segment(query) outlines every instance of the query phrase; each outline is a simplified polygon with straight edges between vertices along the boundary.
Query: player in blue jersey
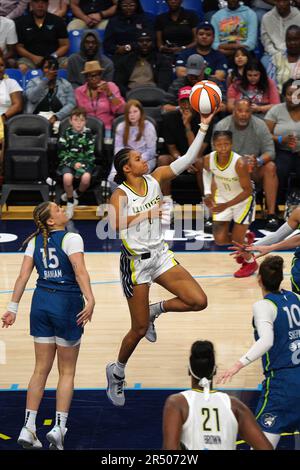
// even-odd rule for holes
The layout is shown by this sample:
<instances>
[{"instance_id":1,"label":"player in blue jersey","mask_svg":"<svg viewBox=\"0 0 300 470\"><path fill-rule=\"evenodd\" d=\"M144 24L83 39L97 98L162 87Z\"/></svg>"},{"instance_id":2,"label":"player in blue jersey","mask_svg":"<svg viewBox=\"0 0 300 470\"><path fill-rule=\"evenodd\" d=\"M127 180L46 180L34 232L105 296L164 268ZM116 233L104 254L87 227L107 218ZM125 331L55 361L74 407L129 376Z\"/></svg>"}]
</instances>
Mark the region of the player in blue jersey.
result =
<instances>
[{"instance_id":1,"label":"player in blue jersey","mask_svg":"<svg viewBox=\"0 0 300 470\"><path fill-rule=\"evenodd\" d=\"M15 322L19 303L34 267L38 274L36 288L33 295L30 316L30 334L34 337L35 357L35 369L28 386L25 421L17 442L25 448L38 449L43 446L36 436L36 418L48 376L50 372L57 352L59 378L56 399L56 422L52 430L46 435L52 449L63 450L64 437L67 430L66 423L73 393L75 369L84 325L91 320L95 303L87 270L85 266L83 240L79 234L69 233L64 229L68 220L64 210L52 202L44 202L34 209L33 216L37 229L23 244L23 246L28 243L20 272L15 284L11 300L8 305L7 311L2 317L2 327L9 327Z\"/></svg>"},{"instance_id":2,"label":"player in blue jersey","mask_svg":"<svg viewBox=\"0 0 300 470\"><path fill-rule=\"evenodd\" d=\"M300 235L298 234L291 236L296 230L300 228L300 207L296 207L292 212L287 221L275 232L271 233L266 236L261 238L252 245L244 245L234 242L234 247L237 251L234 254L238 256L242 255L246 252L259 252L259 254L255 256L256 259L273 251L286 250L296 248L292 262L291 273L291 287L294 292L300 294Z\"/></svg>"},{"instance_id":3,"label":"player in blue jersey","mask_svg":"<svg viewBox=\"0 0 300 470\"><path fill-rule=\"evenodd\" d=\"M300 408L299 403L300 391L300 297L295 293L279 288L283 278L283 259L279 256L269 256L260 265L258 276L258 282L262 290L263 299L253 305L255 344L229 369L220 376L218 382L224 383L244 367L261 357L265 378L256 411L256 420L275 449L283 432L294 432L300 430Z\"/></svg>"}]
</instances>

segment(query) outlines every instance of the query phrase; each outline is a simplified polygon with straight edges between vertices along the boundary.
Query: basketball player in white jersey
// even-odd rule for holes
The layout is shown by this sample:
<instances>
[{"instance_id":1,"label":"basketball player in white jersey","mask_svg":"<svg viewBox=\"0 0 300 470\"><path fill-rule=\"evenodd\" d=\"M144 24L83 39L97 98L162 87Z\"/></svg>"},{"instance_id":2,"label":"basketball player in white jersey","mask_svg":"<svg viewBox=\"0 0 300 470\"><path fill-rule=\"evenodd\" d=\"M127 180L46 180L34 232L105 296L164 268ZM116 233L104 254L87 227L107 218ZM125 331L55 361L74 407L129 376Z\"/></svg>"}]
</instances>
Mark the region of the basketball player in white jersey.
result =
<instances>
[{"instance_id":1,"label":"basketball player in white jersey","mask_svg":"<svg viewBox=\"0 0 300 470\"><path fill-rule=\"evenodd\" d=\"M206 295L198 283L183 267L178 264L164 240L160 222L161 212L160 206L163 198L161 184L165 181L171 180L191 166L195 161L199 152L207 130L214 114L207 115L201 115L201 121L200 128L193 142L185 155L177 159L168 166L162 166L158 168L151 174L147 176L147 165L142 159L139 152L126 148L119 151L115 156L114 163L117 172L115 180L120 185L112 194L109 217L111 226L119 231L122 241L122 246L120 263L121 279L124 293L127 299L131 317L131 327L122 342L117 361L107 365L106 370L108 383L107 392L108 397L115 406L123 406L125 402L124 389L125 367L130 357L141 339L145 336L151 342L156 341L156 334L153 321L164 312L174 312L197 311L205 309L207 305ZM151 282L156 282L172 293L176 297L149 306L149 290Z\"/></svg>"},{"instance_id":2,"label":"basketball player in white jersey","mask_svg":"<svg viewBox=\"0 0 300 470\"><path fill-rule=\"evenodd\" d=\"M236 398L209 388L216 370L213 344L209 341L197 341L192 345L189 363L189 371L192 389L169 396L164 406L163 425L163 449L170 450L178 450L182 449L193 450L236 450L237 434L256 450L273 450L272 446L260 429L250 409Z\"/></svg>"},{"instance_id":3,"label":"basketball player in white jersey","mask_svg":"<svg viewBox=\"0 0 300 470\"><path fill-rule=\"evenodd\" d=\"M255 202L252 185L247 167L243 157L232 151L232 135L231 131L216 131L213 135L213 145L215 150L204 157L204 169L203 173L205 201L204 202L211 211L213 215L213 234L217 245L225 245L229 244L234 240L240 243L244 242L246 233L250 223L254 220ZM234 273L234 277L247 277L254 273L258 266L253 256L250 254L246 257L241 257L236 260L242 264L242 267ZM231 234L230 232L230 225L232 221L234 222Z\"/></svg>"}]
</instances>

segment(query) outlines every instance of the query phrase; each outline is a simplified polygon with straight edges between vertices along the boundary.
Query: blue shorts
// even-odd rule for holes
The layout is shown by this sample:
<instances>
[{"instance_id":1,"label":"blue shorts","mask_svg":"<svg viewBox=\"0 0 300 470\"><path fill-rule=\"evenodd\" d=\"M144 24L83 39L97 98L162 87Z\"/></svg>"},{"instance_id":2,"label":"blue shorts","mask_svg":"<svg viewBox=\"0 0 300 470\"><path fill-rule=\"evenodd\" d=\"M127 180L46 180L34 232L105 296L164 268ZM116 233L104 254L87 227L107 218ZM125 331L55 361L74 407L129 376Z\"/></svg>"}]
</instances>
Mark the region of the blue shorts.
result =
<instances>
[{"instance_id":1,"label":"blue shorts","mask_svg":"<svg viewBox=\"0 0 300 470\"><path fill-rule=\"evenodd\" d=\"M300 397L300 366L289 369L283 369L279 371L275 371L272 377L265 379L263 383L263 387L255 413L257 421L263 431L273 434L280 434L284 432L292 432L300 430L300 407L299 403Z\"/></svg>"},{"instance_id":2,"label":"blue shorts","mask_svg":"<svg viewBox=\"0 0 300 470\"><path fill-rule=\"evenodd\" d=\"M292 291L298 294L300 294L300 259L296 257L295 256L292 262L291 275L291 281Z\"/></svg>"},{"instance_id":3,"label":"blue shorts","mask_svg":"<svg viewBox=\"0 0 300 470\"><path fill-rule=\"evenodd\" d=\"M35 289L32 300L30 318L30 334L35 337L52 337L54 336L65 339L67 341L75 341L81 338L84 329L76 323L78 313L84 308L84 301L81 293L77 293L58 291L53 291L49 289L39 287Z\"/></svg>"}]
</instances>

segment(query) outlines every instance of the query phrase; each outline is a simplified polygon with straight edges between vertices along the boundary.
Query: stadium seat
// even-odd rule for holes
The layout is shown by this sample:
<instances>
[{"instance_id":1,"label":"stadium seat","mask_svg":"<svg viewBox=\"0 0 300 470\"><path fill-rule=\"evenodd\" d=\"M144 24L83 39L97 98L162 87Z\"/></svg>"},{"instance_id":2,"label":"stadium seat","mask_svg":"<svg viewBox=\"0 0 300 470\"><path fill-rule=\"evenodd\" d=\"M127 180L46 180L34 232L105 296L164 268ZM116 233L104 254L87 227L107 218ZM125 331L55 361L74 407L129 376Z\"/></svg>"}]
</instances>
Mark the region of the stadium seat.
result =
<instances>
[{"instance_id":1,"label":"stadium seat","mask_svg":"<svg viewBox=\"0 0 300 470\"><path fill-rule=\"evenodd\" d=\"M79 52L80 51L80 47L82 36L84 32L84 30L73 30L68 33L70 44L68 55Z\"/></svg>"},{"instance_id":2,"label":"stadium seat","mask_svg":"<svg viewBox=\"0 0 300 470\"><path fill-rule=\"evenodd\" d=\"M40 193L44 201L49 201L49 188L45 181L48 176L48 144L50 132L50 125L48 120L40 116L27 114L14 116L6 122L6 146L4 154L4 183L2 189L2 195L0 203L1 207L5 204L11 192L16 191L30 192L34 191Z\"/></svg>"},{"instance_id":3,"label":"stadium seat","mask_svg":"<svg viewBox=\"0 0 300 470\"><path fill-rule=\"evenodd\" d=\"M5 75L6 75L10 78L16 80L21 87L23 88L24 86L24 78L22 73L19 69L9 68L7 69L5 69Z\"/></svg>"},{"instance_id":4,"label":"stadium seat","mask_svg":"<svg viewBox=\"0 0 300 470\"><path fill-rule=\"evenodd\" d=\"M28 70L24 77L24 90L26 87L28 82L32 79L37 77L41 77L43 74L42 70L40 69L34 69L32 70Z\"/></svg>"},{"instance_id":5,"label":"stadium seat","mask_svg":"<svg viewBox=\"0 0 300 470\"><path fill-rule=\"evenodd\" d=\"M145 13L148 13L155 16L158 14L159 10L159 8L160 0L141 0L141 5Z\"/></svg>"},{"instance_id":6,"label":"stadium seat","mask_svg":"<svg viewBox=\"0 0 300 470\"><path fill-rule=\"evenodd\" d=\"M139 86L127 92L126 96L126 100L133 99L140 101L143 105L148 107L151 106L158 106L163 104L166 94L164 90L155 86Z\"/></svg>"},{"instance_id":7,"label":"stadium seat","mask_svg":"<svg viewBox=\"0 0 300 470\"><path fill-rule=\"evenodd\" d=\"M59 69L58 72L57 77L59 78L63 78L67 80L67 70L65 69Z\"/></svg>"}]
</instances>

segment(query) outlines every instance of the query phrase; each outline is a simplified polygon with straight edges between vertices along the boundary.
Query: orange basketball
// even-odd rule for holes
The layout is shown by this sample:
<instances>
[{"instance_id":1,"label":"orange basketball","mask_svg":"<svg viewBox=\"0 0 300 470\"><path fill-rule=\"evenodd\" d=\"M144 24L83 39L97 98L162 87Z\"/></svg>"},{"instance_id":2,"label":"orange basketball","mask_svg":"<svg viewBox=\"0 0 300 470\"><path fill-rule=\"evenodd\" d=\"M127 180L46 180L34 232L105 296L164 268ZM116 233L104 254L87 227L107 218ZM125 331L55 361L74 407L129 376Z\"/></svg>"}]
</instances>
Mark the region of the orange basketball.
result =
<instances>
[{"instance_id":1,"label":"orange basketball","mask_svg":"<svg viewBox=\"0 0 300 470\"><path fill-rule=\"evenodd\" d=\"M191 91L189 98L192 108L199 113L205 114L209 114L215 110L215 108L219 107L222 101L222 93L220 89L216 83L212 81L206 80L202 80L194 85Z\"/></svg>"}]
</instances>

